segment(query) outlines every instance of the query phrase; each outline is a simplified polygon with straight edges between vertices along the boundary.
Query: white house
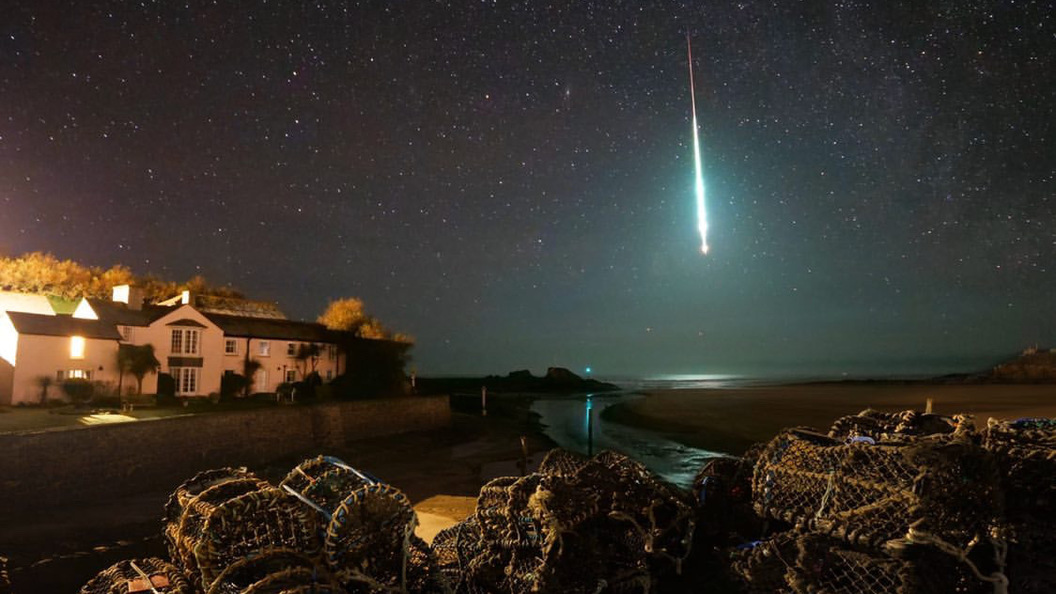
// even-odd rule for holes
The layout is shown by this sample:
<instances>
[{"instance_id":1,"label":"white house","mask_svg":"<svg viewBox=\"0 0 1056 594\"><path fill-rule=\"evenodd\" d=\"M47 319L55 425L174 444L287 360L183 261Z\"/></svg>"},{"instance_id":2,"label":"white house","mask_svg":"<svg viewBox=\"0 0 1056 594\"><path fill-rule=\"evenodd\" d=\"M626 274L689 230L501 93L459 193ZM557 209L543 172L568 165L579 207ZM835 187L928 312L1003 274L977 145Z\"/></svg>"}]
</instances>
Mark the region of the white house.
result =
<instances>
[{"instance_id":1,"label":"white house","mask_svg":"<svg viewBox=\"0 0 1056 594\"><path fill-rule=\"evenodd\" d=\"M82 298L71 315L42 314L48 298L13 297L7 302L34 309L39 313L9 312L0 317L0 405L39 402L39 377L47 375L57 380L80 378L117 384L117 352L119 344L152 345L160 365L158 372L174 377L177 397L198 397L219 393L224 374L242 374L248 359L260 364L253 377L253 392L274 392L282 382L298 382L314 371L324 382L335 378L344 367L343 354L338 347L345 333L330 331L320 324L287 320L273 305L247 301L243 306L231 300L200 300L187 292L162 304L145 304L139 291L127 286L115 287L112 301ZM158 374L147 374L142 384L143 393L157 393ZM298 358L303 346L317 345L316 356ZM126 389L134 389L134 382L124 382Z\"/></svg>"},{"instance_id":2,"label":"white house","mask_svg":"<svg viewBox=\"0 0 1056 594\"><path fill-rule=\"evenodd\" d=\"M0 313L0 404L38 403L42 400L41 378L49 378L54 385L53 396L59 396L58 384L67 379L81 379L104 382L117 382L116 360L120 336L114 326L101 321L74 318L70 316L48 315L11 311Z\"/></svg>"}]
</instances>

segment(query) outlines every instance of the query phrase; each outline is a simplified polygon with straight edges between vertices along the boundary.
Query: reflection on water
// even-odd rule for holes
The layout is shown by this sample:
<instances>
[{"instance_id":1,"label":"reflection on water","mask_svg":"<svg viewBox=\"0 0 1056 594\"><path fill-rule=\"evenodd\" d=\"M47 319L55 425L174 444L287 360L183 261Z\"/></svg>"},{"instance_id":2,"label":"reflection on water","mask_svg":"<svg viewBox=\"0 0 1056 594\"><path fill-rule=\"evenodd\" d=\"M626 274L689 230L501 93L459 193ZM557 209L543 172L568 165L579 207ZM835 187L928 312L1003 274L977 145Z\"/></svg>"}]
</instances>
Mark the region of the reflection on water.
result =
<instances>
[{"instance_id":1,"label":"reflection on water","mask_svg":"<svg viewBox=\"0 0 1056 594\"><path fill-rule=\"evenodd\" d=\"M687 446L664 438L651 431L603 421L601 414L606 408L616 403L643 397L637 394L608 393L587 395L545 397L535 400L531 410L540 415L546 434L562 448L586 454L609 450L619 451L641 462L652 471L678 486L688 487L696 474L707 460L721 454Z\"/></svg>"}]
</instances>

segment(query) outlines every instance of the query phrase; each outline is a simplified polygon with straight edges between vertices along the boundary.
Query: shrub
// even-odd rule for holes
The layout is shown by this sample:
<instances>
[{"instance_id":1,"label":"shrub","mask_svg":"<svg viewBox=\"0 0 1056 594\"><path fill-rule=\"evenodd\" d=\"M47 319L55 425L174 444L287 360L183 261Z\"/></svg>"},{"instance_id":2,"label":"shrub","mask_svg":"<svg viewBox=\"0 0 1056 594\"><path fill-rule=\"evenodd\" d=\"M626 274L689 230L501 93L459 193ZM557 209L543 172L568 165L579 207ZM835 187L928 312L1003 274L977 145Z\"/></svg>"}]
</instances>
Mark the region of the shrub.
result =
<instances>
[{"instance_id":1,"label":"shrub","mask_svg":"<svg viewBox=\"0 0 1056 594\"><path fill-rule=\"evenodd\" d=\"M87 404L91 400L94 390L93 384L87 380L83 379L67 379L61 385L61 389L70 401L79 406Z\"/></svg>"},{"instance_id":2,"label":"shrub","mask_svg":"<svg viewBox=\"0 0 1056 594\"><path fill-rule=\"evenodd\" d=\"M166 373L161 373L158 377L157 400L159 406L171 406L176 404L176 383L174 378L170 375Z\"/></svg>"},{"instance_id":3,"label":"shrub","mask_svg":"<svg viewBox=\"0 0 1056 594\"><path fill-rule=\"evenodd\" d=\"M234 373L226 373L222 376L220 390L220 396L222 400L228 400L242 394L246 388L248 383L246 377L240 374Z\"/></svg>"}]
</instances>

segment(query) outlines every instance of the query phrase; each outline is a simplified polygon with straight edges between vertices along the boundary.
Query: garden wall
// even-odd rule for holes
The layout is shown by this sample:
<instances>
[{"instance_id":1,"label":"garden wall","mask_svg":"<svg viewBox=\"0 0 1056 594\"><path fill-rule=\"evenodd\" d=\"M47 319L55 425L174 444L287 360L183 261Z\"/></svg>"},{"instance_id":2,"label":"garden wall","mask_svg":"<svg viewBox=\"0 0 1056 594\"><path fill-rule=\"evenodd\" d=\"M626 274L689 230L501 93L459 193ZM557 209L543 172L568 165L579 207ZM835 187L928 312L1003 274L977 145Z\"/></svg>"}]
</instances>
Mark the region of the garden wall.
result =
<instances>
[{"instance_id":1,"label":"garden wall","mask_svg":"<svg viewBox=\"0 0 1056 594\"><path fill-rule=\"evenodd\" d=\"M450 409L447 396L407 397L199 414L80 428L0 435L0 516L19 509L52 505L75 505L79 502L173 487L199 470L224 466L257 466L302 452L325 453L352 440L446 427L451 423Z\"/></svg>"}]
</instances>

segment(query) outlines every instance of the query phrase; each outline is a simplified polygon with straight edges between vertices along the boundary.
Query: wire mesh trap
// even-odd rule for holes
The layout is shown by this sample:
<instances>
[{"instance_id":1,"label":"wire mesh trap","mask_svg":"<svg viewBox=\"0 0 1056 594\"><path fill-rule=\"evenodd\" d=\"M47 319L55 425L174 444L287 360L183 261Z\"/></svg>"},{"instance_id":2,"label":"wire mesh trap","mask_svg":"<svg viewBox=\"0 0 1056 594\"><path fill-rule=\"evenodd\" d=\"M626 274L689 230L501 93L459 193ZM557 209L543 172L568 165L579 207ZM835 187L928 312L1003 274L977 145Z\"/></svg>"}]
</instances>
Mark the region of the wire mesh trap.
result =
<instances>
[{"instance_id":1,"label":"wire mesh trap","mask_svg":"<svg viewBox=\"0 0 1056 594\"><path fill-rule=\"evenodd\" d=\"M739 535L759 535L763 533L763 522L755 515L752 505L751 483L755 465L765 444L754 444L740 458L723 456L710 459L696 475L691 486L691 493L696 506L696 546L721 546L732 540L743 540Z\"/></svg>"},{"instance_id":2,"label":"wire mesh trap","mask_svg":"<svg viewBox=\"0 0 1056 594\"><path fill-rule=\"evenodd\" d=\"M643 466L619 454L604 452L591 459L557 449L546 454L538 472L524 477L500 477L481 487L474 516L438 534L433 543L439 568L457 592L647 592L654 586L654 576L675 570L689 552L695 521L691 497L657 478Z\"/></svg>"},{"instance_id":3,"label":"wire mesh trap","mask_svg":"<svg viewBox=\"0 0 1056 594\"><path fill-rule=\"evenodd\" d=\"M999 468L1006 504L1006 517L1010 542L1008 554L1008 572L1012 591L1033 593L1056 592L1056 477L1056 419L1040 419L1005 421L991 419L983 433L983 446L994 454Z\"/></svg>"},{"instance_id":4,"label":"wire mesh trap","mask_svg":"<svg viewBox=\"0 0 1056 594\"><path fill-rule=\"evenodd\" d=\"M188 578L197 581L201 575L195 549L202 539L206 520L217 508L238 497L269 486L265 481L242 473L228 474L226 469L198 474L175 491L166 507L166 517L162 532L167 544L172 560L183 569Z\"/></svg>"},{"instance_id":5,"label":"wire mesh trap","mask_svg":"<svg viewBox=\"0 0 1056 594\"><path fill-rule=\"evenodd\" d=\"M250 557L243 558L231 564L221 572L208 590L206 594L260 594L299 591L312 592L320 594L340 594L344 592L325 568L320 565L318 560L291 549L275 548Z\"/></svg>"},{"instance_id":6,"label":"wire mesh trap","mask_svg":"<svg viewBox=\"0 0 1056 594\"><path fill-rule=\"evenodd\" d=\"M897 440L901 438L953 434L959 432L970 432L974 427L970 418L962 415L952 417L910 410L894 413L888 413L867 409L855 415L841 417L834 422L828 434L831 437L844 440L858 438L868 438L877 441Z\"/></svg>"},{"instance_id":7,"label":"wire mesh trap","mask_svg":"<svg viewBox=\"0 0 1056 594\"><path fill-rule=\"evenodd\" d=\"M274 487L266 487L229 500L218 506L207 515L199 538L194 544L194 554L200 571L203 587L207 590L226 567L242 559L276 548L293 549L309 556L319 555L319 524L317 514L284 491Z\"/></svg>"},{"instance_id":8,"label":"wire mesh trap","mask_svg":"<svg viewBox=\"0 0 1056 594\"><path fill-rule=\"evenodd\" d=\"M941 435L895 443L841 442L823 435L800 430L786 430L773 439L764 450L752 476L754 510L762 517L779 520L835 536L851 544L879 547L888 541L905 537L911 528L963 550L976 540L988 538L990 529L1003 512L997 469L990 454L967 439L958 439Z\"/></svg>"},{"instance_id":9,"label":"wire mesh trap","mask_svg":"<svg viewBox=\"0 0 1056 594\"><path fill-rule=\"evenodd\" d=\"M193 594L198 591L192 587L179 568L161 559L155 558L139 559L121 561L100 572L81 588L80 594Z\"/></svg>"}]
</instances>

